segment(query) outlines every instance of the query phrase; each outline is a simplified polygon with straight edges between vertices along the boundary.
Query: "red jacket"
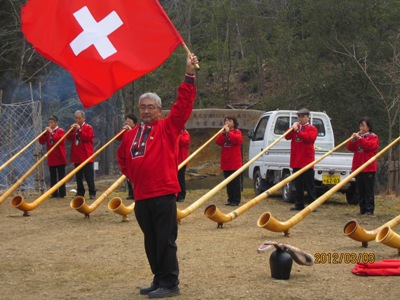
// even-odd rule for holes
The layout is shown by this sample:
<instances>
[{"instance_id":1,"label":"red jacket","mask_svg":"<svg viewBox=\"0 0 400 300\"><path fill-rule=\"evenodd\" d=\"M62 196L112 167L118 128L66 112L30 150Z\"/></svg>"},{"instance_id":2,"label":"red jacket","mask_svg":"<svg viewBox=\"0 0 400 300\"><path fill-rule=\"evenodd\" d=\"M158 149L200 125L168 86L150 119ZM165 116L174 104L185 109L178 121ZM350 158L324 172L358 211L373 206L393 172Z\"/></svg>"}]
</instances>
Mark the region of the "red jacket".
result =
<instances>
[{"instance_id":1,"label":"red jacket","mask_svg":"<svg viewBox=\"0 0 400 300\"><path fill-rule=\"evenodd\" d=\"M177 151L177 162L178 166L186 159L188 158L189 154L190 135L188 131L184 129L185 130L182 130L178 138Z\"/></svg>"},{"instance_id":2,"label":"red jacket","mask_svg":"<svg viewBox=\"0 0 400 300\"><path fill-rule=\"evenodd\" d=\"M118 163L123 174L132 182L134 189L135 200L138 201L150 198L172 194L176 194L180 191L180 187L177 176L177 167L176 150L178 137L186 122L189 118L193 108L193 104L196 94L196 88L194 84L183 82L178 89L178 97L176 103L174 103L168 116L149 124L140 124L124 134L122 142L118 150Z\"/></svg>"},{"instance_id":3,"label":"red jacket","mask_svg":"<svg viewBox=\"0 0 400 300\"><path fill-rule=\"evenodd\" d=\"M128 131L126 131L124 132L115 139L118 141L122 141L124 134ZM121 131L119 131L114 135L116 135ZM132 129L135 127L131 128ZM137 126L136 124L135 126Z\"/></svg>"},{"instance_id":4,"label":"red jacket","mask_svg":"<svg viewBox=\"0 0 400 300\"><path fill-rule=\"evenodd\" d=\"M285 140L291 140L290 163L290 168L302 168L315 160L315 153L314 144L318 134L317 128L308 123L304 125L299 125L300 129L296 131L292 131L285 136Z\"/></svg>"},{"instance_id":5,"label":"red jacket","mask_svg":"<svg viewBox=\"0 0 400 300\"><path fill-rule=\"evenodd\" d=\"M354 153L352 164L352 172L358 168L362 165L372 157L378 152L379 142L378 136L376 134L368 132L360 137L359 139L352 139L347 143L346 148ZM377 172L377 165L376 160L363 169L361 172Z\"/></svg>"},{"instance_id":6,"label":"red jacket","mask_svg":"<svg viewBox=\"0 0 400 300\"><path fill-rule=\"evenodd\" d=\"M221 152L220 162L221 166L221 170L230 170L230 171L239 169L242 165L242 157L241 146L243 141L242 138L242 134L240 130L235 129L226 133L222 133L217 136L216 140L216 144L222 147Z\"/></svg>"},{"instance_id":7,"label":"red jacket","mask_svg":"<svg viewBox=\"0 0 400 300\"><path fill-rule=\"evenodd\" d=\"M67 165L65 143L66 145L65 138L47 157L47 166L54 166ZM45 144L48 152L65 134L64 130L57 126L51 133L47 131L42 135L40 136L38 141L41 145Z\"/></svg>"},{"instance_id":8,"label":"red jacket","mask_svg":"<svg viewBox=\"0 0 400 300\"><path fill-rule=\"evenodd\" d=\"M94 134L93 129L88 123L83 123L80 129L76 131L76 129L68 134L67 139L71 141L71 145L70 162L72 163L79 164L83 162L88 158L94 153L93 147L94 141ZM94 163L94 157L89 161Z\"/></svg>"}]
</instances>

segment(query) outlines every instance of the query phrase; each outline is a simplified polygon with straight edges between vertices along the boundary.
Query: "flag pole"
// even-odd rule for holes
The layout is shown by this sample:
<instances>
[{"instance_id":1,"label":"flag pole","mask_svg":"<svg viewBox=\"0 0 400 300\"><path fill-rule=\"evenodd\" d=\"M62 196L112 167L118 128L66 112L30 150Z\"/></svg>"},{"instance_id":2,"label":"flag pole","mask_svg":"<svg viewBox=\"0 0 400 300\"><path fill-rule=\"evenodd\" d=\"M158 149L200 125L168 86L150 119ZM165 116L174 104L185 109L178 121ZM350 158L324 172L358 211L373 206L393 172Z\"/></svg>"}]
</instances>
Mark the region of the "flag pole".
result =
<instances>
[{"instance_id":1,"label":"flag pole","mask_svg":"<svg viewBox=\"0 0 400 300\"><path fill-rule=\"evenodd\" d=\"M192 56L192 53L184 42L183 41L182 45L185 50L187 53L188 54L191 56ZM196 64L195 66L197 70L200 70L200 68L199 64Z\"/></svg>"}]
</instances>

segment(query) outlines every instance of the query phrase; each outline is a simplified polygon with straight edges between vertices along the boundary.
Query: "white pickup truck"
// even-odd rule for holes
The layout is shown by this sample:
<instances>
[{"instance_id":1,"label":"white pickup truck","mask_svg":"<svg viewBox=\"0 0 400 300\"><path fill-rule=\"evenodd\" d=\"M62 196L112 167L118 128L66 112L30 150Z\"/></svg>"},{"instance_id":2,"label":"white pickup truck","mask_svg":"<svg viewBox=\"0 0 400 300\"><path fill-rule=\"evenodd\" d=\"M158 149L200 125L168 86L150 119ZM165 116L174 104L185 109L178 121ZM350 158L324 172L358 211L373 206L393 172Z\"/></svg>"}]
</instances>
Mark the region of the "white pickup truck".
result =
<instances>
[{"instance_id":1,"label":"white pickup truck","mask_svg":"<svg viewBox=\"0 0 400 300\"><path fill-rule=\"evenodd\" d=\"M249 177L254 181L254 189L256 196L292 174L292 170L289 166L290 156L290 142L284 138L257 160L249 166ZM250 139L249 150L249 159L251 159L267 147L284 133L293 123L297 121L297 111L284 110L268 111L260 117L254 130L250 129L248 135ZM350 174L353 154L351 153L334 152L328 156L314 166L315 172L315 182L317 195L321 195ZM317 159L335 147L334 136L329 116L324 112L310 112L310 123L318 129L318 135L315 144L315 155ZM355 183L354 178L339 191L346 194L346 199L349 204L358 204L358 198L356 194ZM285 202L294 202L294 184L291 181L282 188L282 197Z\"/></svg>"}]
</instances>

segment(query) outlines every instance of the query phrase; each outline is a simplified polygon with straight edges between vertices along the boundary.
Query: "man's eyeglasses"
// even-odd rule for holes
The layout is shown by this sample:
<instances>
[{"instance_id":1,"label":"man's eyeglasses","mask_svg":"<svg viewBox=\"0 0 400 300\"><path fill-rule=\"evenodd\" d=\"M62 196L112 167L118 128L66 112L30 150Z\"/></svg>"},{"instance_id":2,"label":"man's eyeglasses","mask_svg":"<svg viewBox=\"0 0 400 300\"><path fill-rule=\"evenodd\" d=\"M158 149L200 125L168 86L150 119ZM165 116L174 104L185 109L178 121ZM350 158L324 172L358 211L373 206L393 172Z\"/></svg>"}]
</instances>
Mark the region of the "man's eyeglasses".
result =
<instances>
[{"instance_id":1,"label":"man's eyeglasses","mask_svg":"<svg viewBox=\"0 0 400 300\"><path fill-rule=\"evenodd\" d=\"M160 107L152 105L140 105L139 108L141 111L145 111L147 109L148 111L152 111Z\"/></svg>"}]
</instances>

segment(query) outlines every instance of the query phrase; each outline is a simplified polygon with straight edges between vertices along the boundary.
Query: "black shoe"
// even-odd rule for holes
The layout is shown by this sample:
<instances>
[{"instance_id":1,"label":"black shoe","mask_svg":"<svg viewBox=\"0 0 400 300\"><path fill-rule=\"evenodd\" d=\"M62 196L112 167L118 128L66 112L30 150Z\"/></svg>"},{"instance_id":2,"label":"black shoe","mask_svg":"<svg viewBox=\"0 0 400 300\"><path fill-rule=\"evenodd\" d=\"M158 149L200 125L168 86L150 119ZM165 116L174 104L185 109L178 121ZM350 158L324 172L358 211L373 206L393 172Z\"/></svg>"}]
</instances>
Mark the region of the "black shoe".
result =
<instances>
[{"instance_id":1,"label":"black shoe","mask_svg":"<svg viewBox=\"0 0 400 300\"><path fill-rule=\"evenodd\" d=\"M90 195L90 200L93 200L97 197L95 195Z\"/></svg>"},{"instance_id":2,"label":"black shoe","mask_svg":"<svg viewBox=\"0 0 400 300\"><path fill-rule=\"evenodd\" d=\"M305 208L301 208L294 206L295 207L291 207L290 210L291 211L300 211L304 209Z\"/></svg>"},{"instance_id":3,"label":"black shoe","mask_svg":"<svg viewBox=\"0 0 400 300\"><path fill-rule=\"evenodd\" d=\"M177 198L177 200L175 201L180 202L184 202L184 198Z\"/></svg>"},{"instance_id":4,"label":"black shoe","mask_svg":"<svg viewBox=\"0 0 400 300\"><path fill-rule=\"evenodd\" d=\"M140 294L143 295L147 295L152 292L158 289L158 286L157 286L153 284L150 285L152 286L141 288L140 289Z\"/></svg>"},{"instance_id":5,"label":"black shoe","mask_svg":"<svg viewBox=\"0 0 400 300\"><path fill-rule=\"evenodd\" d=\"M132 200L135 198L132 196L128 196L127 195L126 200Z\"/></svg>"},{"instance_id":6,"label":"black shoe","mask_svg":"<svg viewBox=\"0 0 400 300\"><path fill-rule=\"evenodd\" d=\"M373 212L366 212L365 215L373 215Z\"/></svg>"},{"instance_id":7,"label":"black shoe","mask_svg":"<svg viewBox=\"0 0 400 300\"><path fill-rule=\"evenodd\" d=\"M224 204L227 206L232 206L232 203L228 202Z\"/></svg>"},{"instance_id":8,"label":"black shoe","mask_svg":"<svg viewBox=\"0 0 400 300\"><path fill-rule=\"evenodd\" d=\"M229 205L234 206L239 206L239 203L232 203Z\"/></svg>"},{"instance_id":9,"label":"black shoe","mask_svg":"<svg viewBox=\"0 0 400 300\"><path fill-rule=\"evenodd\" d=\"M151 291L148 295L149 298L159 298L172 297L180 294L180 290L178 286L171 288L169 288L161 287L152 292Z\"/></svg>"}]
</instances>

